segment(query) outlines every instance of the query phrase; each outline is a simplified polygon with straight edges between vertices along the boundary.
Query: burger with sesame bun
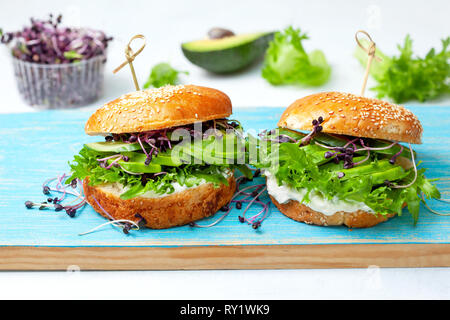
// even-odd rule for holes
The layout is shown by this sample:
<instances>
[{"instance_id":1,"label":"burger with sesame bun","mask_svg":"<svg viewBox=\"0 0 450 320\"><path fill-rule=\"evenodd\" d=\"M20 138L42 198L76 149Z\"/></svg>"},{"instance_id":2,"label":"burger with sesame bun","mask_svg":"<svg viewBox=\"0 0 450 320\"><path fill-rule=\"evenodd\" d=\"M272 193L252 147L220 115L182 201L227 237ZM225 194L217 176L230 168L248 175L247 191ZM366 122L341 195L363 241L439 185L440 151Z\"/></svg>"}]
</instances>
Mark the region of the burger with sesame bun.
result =
<instances>
[{"instance_id":1,"label":"burger with sesame bun","mask_svg":"<svg viewBox=\"0 0 450 320\"><path fill-rule=\"evenodd\" d=\"M111 220L131 221L151 228L160 229L187 224L212 215L228 204L235 190L234 169L239 168L246 176L251 176L251 172L245 165L245 149L241 133L242 129L238 121L225 119L232 114L231 101L227 95L215 89L191 85L180 85L133 92L108 103L94 113L88 120L85 126L85 132L89 135L105 136L103 141L86 144L71 164L72 176L67 180L67 184L76 179L82 180L87 202L100 214Z\"/></svg>"},{"instance_id":2,"label":"burger with sesame bun","mask_svg":"<svg viewBox=\"0 0 450 320\"><path fill-rule=\"evenodd\" d=\"M402 213L402 209L406 206L416 224L419 214L419 205L422 198L440 198L439 190L424 176L425 169L418 169L411 144L420 144L423 129L417 117L410 111L403 107L379 100L339 92L326 92L308 96L296 101L286 109L278 123L278 128L261 134L261 144L266 142L264 155L256 165L264 169L267 182L267 190L273 202L283 214L294 220L322 226L343 225L353 228L370 227Z\"/></svg>"}]
</instances>

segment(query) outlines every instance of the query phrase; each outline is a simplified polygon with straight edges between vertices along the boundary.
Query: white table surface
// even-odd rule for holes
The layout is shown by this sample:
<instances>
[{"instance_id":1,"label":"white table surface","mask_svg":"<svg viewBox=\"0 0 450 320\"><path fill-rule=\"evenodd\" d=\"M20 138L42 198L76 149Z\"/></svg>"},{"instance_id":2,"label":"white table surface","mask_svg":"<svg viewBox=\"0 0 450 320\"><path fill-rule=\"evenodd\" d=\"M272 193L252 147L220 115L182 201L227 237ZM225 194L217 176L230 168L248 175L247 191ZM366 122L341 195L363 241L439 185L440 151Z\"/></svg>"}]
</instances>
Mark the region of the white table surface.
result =
<instances>
[{"instance_id":1,"label":"white table surface","mask_svg":"<svg viewBox=\"0 0 450 320\"><path fill-rule=\"evenodd\" d=\"M447 0L410 1L279 1L207 1L126 1L87 0L66 2L57 0L13 1L1 0L0 25L6 31L14 30L26 23L29 17L45 17L49 12L62 13L67 24L101 28L116 38L109 48L109 59L107 64L104 96L96 103L81 109L95 109L105 102L134 89L129 70L125 69L115 75L110 71L123 61L123 48L132 35L142 33L148 38L148 46L135 62L138 78L144 83L152 65L165 61L179 69L189 71L190 75L181 77L183 82L219 88L230 96L234 106L286 106L296 99L313 92L331 90L359 93L364 70L352 55L355 47L354 34L359 29L366 29L386 54L396 54L395 46L409 33L414 41L414 50L424 55L430 47L440 47L440 39L449 35L450 25L450 4ZM438 299L450 298L450 268L406 269L380 269L374 266L368 269L292 270L180 271L113 272L0 272L0 298L115 298L184 299L280 299L363 298L386 299L413 298ZM214 26L228 27L238 33L266 30L277 30L292 24L307 32L312 39L303 42L307 50L318 48L324 51L333 69L331 81L321 88L271 87L260 75L260 64L236 75L220 76L209 74L188 62L181 53L179 43L204 37L208 29ZM20 99L15 85L8 51L0 46L0 113L36 112ZM450 106L450 99L445 98L428 103ZM369 80L368 88L374 83ZM369 90L367 96L374 96Z\"/></svg>"}]
</instances>

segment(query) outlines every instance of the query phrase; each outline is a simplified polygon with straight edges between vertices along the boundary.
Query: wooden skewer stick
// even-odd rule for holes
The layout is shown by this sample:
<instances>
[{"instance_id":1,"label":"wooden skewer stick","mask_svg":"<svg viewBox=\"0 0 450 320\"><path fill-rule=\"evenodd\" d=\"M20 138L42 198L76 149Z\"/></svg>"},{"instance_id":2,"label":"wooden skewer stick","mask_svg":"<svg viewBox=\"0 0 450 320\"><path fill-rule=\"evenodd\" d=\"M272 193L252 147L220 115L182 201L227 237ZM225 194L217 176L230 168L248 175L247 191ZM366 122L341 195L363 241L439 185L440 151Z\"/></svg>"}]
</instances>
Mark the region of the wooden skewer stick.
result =
<instances>
[{"instance_id":1,"label":"wooden skewer stick","mask_svg":"<svg viewBox=\"0 0 450 320\"><path fill-rule=\"evenodd\" d=\"M137 91L141 90L140 89L136 76L135 71L133 66L133 62L137 55L139 55L143 50L146 44L146 40L144 35L139 34L132 37L126 47L125 50L126 61L124 62L115 69L113 71L114 74L118 72L121 69L128 64L130 68L135 86ZM135 52L134 52L131 47L131 43L136 39L142 39L143 41L143 45Z\"/></svg>"},{"instance_id":2,"label":"wooden skewer stick","mask_svg":"<svg viewBox=\"0 0 450 320\"><path fill-rule=\"evenodd\" d=\"M359 47L365 51L368 55L368 59L366 67L365 74L363 80L363 85L361 91L361 96L364 96L365 91L369 74L371 65L374 58L378 60L379 61L381 61L381 59L375 55L376 51L376 45L369 34L364 30L360 30L355 33L355 39ZM369 39L370 43L368 47L367 48L362 45L358 37L359 32L363 34Z\"/></svg>"}]
</instances>

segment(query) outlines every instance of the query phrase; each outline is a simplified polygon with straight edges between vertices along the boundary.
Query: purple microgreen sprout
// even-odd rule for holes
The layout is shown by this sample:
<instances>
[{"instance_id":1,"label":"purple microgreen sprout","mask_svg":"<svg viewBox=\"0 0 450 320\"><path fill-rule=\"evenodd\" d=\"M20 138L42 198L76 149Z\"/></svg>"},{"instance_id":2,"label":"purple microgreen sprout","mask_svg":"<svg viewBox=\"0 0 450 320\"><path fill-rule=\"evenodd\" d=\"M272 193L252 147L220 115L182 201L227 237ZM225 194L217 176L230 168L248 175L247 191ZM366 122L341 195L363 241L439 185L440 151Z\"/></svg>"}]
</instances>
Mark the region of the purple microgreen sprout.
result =
<instances>
[{"instance_id":1,"label":"purple microgreen sprout","mask_svg":"<svg viewBox=\"0 0 450 320\"><path fill-rule=\"evenodd\" d=\"M442 216L450 216L450 212L440 212L431 208L427 203L425 197L423 193L421 193L421 198L422 196L423 203L428 210L434 214ZM447 203L450 203L450 200L446 199L436 199L436 200Z\"/></svg>"},{"instance_id":2,"label":"purple microgreen sprout","mask_svg":"<svg viewBox=\"0 0 450 320\"><path fill-rule=\"evenodd\" d=\"M221 216L218 219L211 223L207 225L200 225L195 222L188 223L190 224L188 225L192 227L203 228L208 228L216 225L224 219L230 212L232 208L233 207L229 206L227 211Z\"/></svg>"},{"instance_id":3,"label":"purple microgreen sprout","mask_svg":"<svg viewBox=\"0 0 450 320\"><path fill-rule=\"evenodd\" d=\"M408 143L411 155L412 164L413 164L414 173L414 177L412 181L406 185L392 185L389 187L396 189L403 188L407 188L413 185L417 179L418 174L417 167L415 161L414 153L412 149L412 147L410 143Z\"/></svg>"},{"instance_id":4,"label":"purple microgreen sprout","mask_svg":"<svg viewBox=\"0 0 450 320\"><path fill-rule=\"evenodd\" d=\"M395 165L396 160L402 153L404 148L403 145L399 144L400 148L399 152L397 152L394 156L393 155L389 161L389 163L393 165L394 163Z\"/></svg>"},{"instance_id":5,"label":"purple microgreen sprout","mask_svg":"<svg viewBox=\"0 0 450 320\"><path fill-rule=\"evenodd\" d=\"M46 201L40 203L38 202L26 201L25 204L26 208L30 209L33 207L39 207L40 210L49 209L54 209L56 212L64 210L70 217L74 217L78 209L82 208L86 203L85 197L84 197L82 189L78 190L76 188L77 185L82 185L78 178L76 184L72 183L67 185L63 185L67 177L66 173L62 175L54 178L48 179L44 182L43 186L43 190L49 195L53 192L59 193L63 195L60 197L48 197ZM63 204L59 203L66 197L66 194L69 194L75 197L75 199L68 203ZM66 188L70 187L75 184L75 188L72 188L72 190L67 190ZM55 186L51 186L50 183L56 180ZM74 204L74 202L78 202Z\"/></svg>"},{"instance_id":6,"label":"purple microgreen sprout","mask_svg":"<svg viewBox=\"0 0 450 320\"><path fill-rule=\"evenodd\" d=\"M188 223L191 227L208 228L216 225L224 219L230 212L232 208L232 205L234 202L237 209L242 209L242 203L248 203L243 213L243 215L238 217L240 222L242 223L246 222L254 228L256 229L260 227L263 220L267 217L268 209L268 205L270 202L267 204L259 200L259 198L266 189L264 184L259 184L250 186L240 189L240 185L249 181L246 177L241 176L236 179L236 190L228 205L227 205L222 208L225 213L212 223L205 225L201 225L195 222ZM257 214L249 219L245 219L245 214L254 203L257 203L263 206L263 209ZM245 197L238 200L236 198L239 196L243 196ZM251 190L253 192L246 192Z\"/></svg>"},{"instance_id":7,"label":"purple microgreen sprout","mask_svg":"<svg viewBox=\"0 0 450 320\"><path fill-rule=\"evenodd\" d=\"M32 63L47 64L55 64L72 63L88 59L99 56L105 56L107 47L112 38L106 36L103 32L90 29L70 28L61 26L62 16L54 16L50 14L49 19L45 20L31 19L31 26L24 27L21 31L3 33L0 38L0 42L7 45L12 43L11 48L12 54L15 58Z\"/></svg>"},{"instance_id":8,"label":"purple microgreen sprout","mask_svg":"<svg viewBox=\"0 0 450 320\"><path fill-rule=\"evenodd\" d=\"M104 223L85 232L81 233L79 233L79 236L81 236L89 234L94 232L104 227L104 226L111 225L115 227L121 228L124 233L128 234L130 230L140 230L139 225L133 221L124 219L121 219L117 220L112 220Z\"/></svg>"},{"instance_id":9,"label":"purple microgreen sprout","mask_svg":"<svg viewBox=\"0 0 450 320\"><path fill-rule=\"evenodd\" d=\"M118 167L125 172L129 174L136 175L142 175L142 173L137 173L126 170L124 167L119 164L119 161L122 160L125 162L127 162L130 160L128 156L120 155L121 154L118 154L96 160L99 162L99 166L107 170L111 169L113 166ZM113 159L113 160L108 166L107 164L108 160L110 160Z\"/></svg>"},{"instance_id":10,"label":"purple microgreen sprout","mask_svg":"<svg viewBox=\"0 0 450 320\"><path fill-rule=\"evenodd\" d=\"M370 156L370 149L367 149L367 154L366 158L365 158L362 160L358 162L354 163L353 162L353 166L356 166L361 164L369 160Z\"/></svg>"},{"instance_id":11,"label":"purple microgreen sprout","mask_svg":"<svg viewBox=\"0 0 450 320\"><path fill-rule=\"evenodd\" d=\"M43 194L46 195L50 194L50 190L48 186L44 186L43 189Z\"/></svg>"},{"instance_id":12,"label":"purple microgreen sprout","mask_svg":"<svg viewBox=\"0 0 450 320\"><path fill-rule=\"evenodd\" d=\"M323 130L323 127L320 125L324 122L323 117L320 116L318 119L314 119L312 122L313 128L311 132L303 138L300 141L300 146L304 146L310 143L313 138L315 135Z\"/></svg>"},{"instance_id":13,"label":"purple microgreen sprout","mask_svg":"<svg viewBox=\"0 0 450 320\"><path fill-rule=\"evenodd\" d=\"M147 222L146 222L145 218L141 217L143 216L141 215L138 213L134 215L135 217L139 219L136 223L140 226L145 226Z\"/></svg>"},{"instance_id":14,"label":"purple microgreen sprout","mask_svg":"<svg viewBox=\"0 0 450 320\"><path fill-rule=\"evenodd\" d=\"M128 234L130 230L138 230L140 229L139 224L131 220L123 219L115 220L103 207L93 195L92 196L92 197L95 202L99 207L105 214L109 219L111 221L109 221L80 234L78 235L80 236L92 233L105 226L110 225L117 227L122 229L123 233Z\"/></svg>"},{"instance_id":15,"label":"purple microgreen sprout","mask_svg":"<svg viewBox=\"0 0 450 320\"><path fill-rule=\"evenodd\" d=\"M25 204L26 208L31 209L35 204L31 201L26 201Z\"/></svg>"}]
</instances>

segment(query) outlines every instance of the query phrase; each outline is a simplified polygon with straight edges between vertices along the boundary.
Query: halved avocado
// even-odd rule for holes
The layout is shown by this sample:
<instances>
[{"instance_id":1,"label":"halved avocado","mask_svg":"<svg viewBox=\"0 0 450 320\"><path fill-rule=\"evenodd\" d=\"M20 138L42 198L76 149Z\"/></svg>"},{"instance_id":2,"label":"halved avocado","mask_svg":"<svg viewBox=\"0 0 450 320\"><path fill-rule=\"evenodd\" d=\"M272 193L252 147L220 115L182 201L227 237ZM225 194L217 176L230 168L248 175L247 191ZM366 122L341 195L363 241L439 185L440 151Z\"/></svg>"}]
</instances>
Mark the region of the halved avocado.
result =
<instances>
[{"instance_id":1,"label":"halved avocado","mask_svg":"<svg viewBox=\"0 0 450 320\"><path fill-rule=\"evenodd\" d=\"M194 64L211 72L218 73L228 73L240 70L246 67L256 60L264 55L269 43L273 38L275 32L266 32L262 33L257 33L236 35L218 39L208 39L189 42L182 44L182 50L186 58Z\"/></svg>"}]
</instances>

